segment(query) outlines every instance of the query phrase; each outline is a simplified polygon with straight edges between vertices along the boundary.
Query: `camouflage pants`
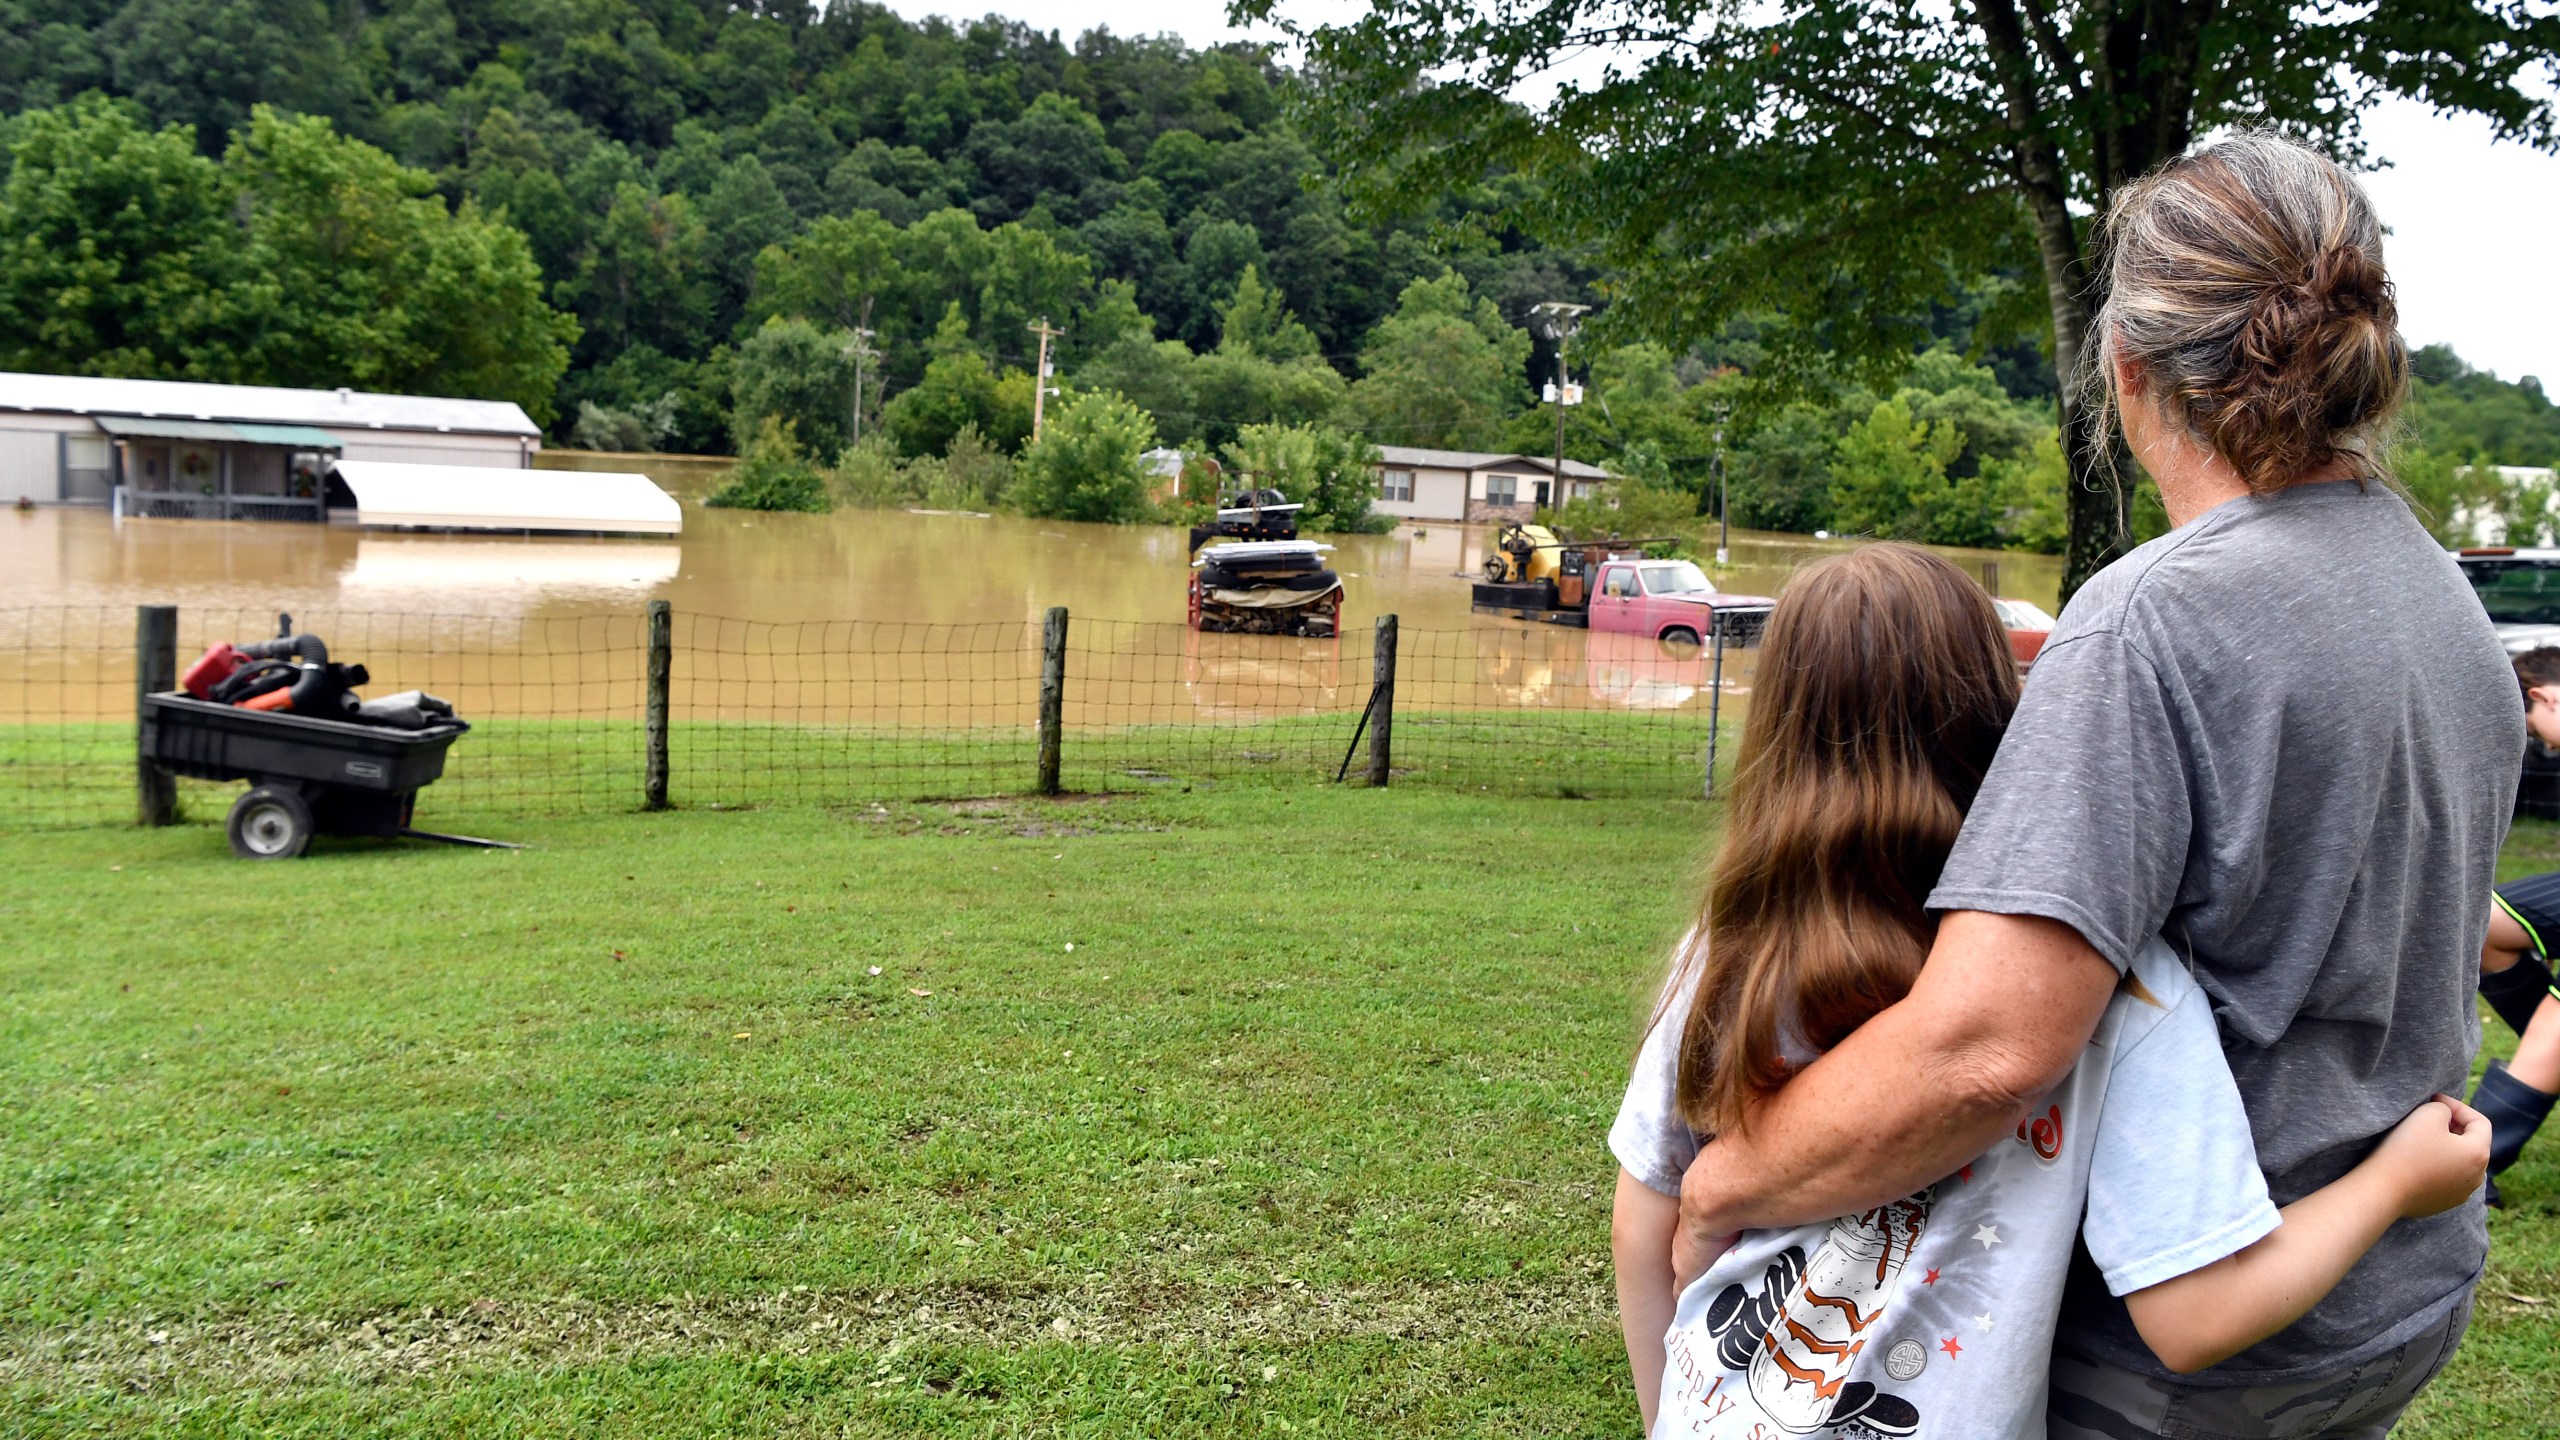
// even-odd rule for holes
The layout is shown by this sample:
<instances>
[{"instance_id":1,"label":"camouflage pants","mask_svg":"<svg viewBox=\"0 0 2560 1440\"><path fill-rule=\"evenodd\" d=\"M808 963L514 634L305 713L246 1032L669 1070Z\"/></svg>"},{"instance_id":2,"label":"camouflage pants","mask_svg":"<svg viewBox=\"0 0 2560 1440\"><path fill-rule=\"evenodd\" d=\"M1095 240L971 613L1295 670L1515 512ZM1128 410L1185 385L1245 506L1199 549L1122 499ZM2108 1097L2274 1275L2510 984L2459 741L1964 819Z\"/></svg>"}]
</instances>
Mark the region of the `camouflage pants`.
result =
<instances>
[{"instance_id":1,"label":"camouflage pants","mask_svg":"<svg viewBox=\"0 0 2560 1440\"><path fill-rule=\"evenodd\" d=\"M2412 1400L2452 1358L2471 1316L2469 1296L2441 1322L2397 1348L2338 1375L2293 1383L2224 1388L2190 1386L2092 1362L2058 1349L2051 1370L2048 1440L2330 1440L2383 1440Z\"/></svg>"}]
</instances>

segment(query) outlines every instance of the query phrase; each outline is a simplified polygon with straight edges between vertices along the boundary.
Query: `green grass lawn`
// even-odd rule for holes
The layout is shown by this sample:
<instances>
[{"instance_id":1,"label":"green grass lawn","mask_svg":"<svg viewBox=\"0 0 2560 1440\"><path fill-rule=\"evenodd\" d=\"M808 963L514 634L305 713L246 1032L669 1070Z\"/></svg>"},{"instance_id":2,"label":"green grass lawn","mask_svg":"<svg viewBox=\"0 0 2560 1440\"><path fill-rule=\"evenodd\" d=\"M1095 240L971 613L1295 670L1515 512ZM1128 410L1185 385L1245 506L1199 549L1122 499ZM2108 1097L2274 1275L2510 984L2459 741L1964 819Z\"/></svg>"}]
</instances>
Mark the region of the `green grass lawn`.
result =
<instances>
[{"instance_id":1,"label":"green grass lawn","mask_svg":"<svg viewBox=\"0 0 2560 1440\"><path fill-rule=\"evenodd\" d=\"M286 866L235 863L211 826L0 836L0 1297L0 1430L37 1435L1412 1434L1633 1435L1609 1286L1605 1131L1663 943L1683 924L1708 807L1250 786L1072 800L582 817L489 827L536 847L516 854L338 842ZM2515 1173L2474 1335L2404 1435L2560 1435L2548 1402L2560 1340L2560 1141L2546 1140ZM2509 850L2516 868L2560 868L2560 829L2527 827Z\"/></svg>"},{"instance_id":2,"label":"green grass lawn","mask_svg":"<svg viewBox=\"0 0 2560 1440\"><path fill-rule=\"evenodd\" d=\"M798 804L845 804L1031 792L1037 780L1037 732L1029 725L950 730L681 720L670 731L670 797L678 807L711 809ZM1696 713L1523 708L1507 710L1401 710L1393 720L1392 770L1403 784L1514 795L1688 798L1701 790L1710 725ZM646 735L637 719L529 719L482 719L448 751L445 775L419 795L419 825L467 827L498 817L550 817L634 812L642 806ZM1061 784L1077 792L1177 787L1190 783L1307 785L1343 773L1364 782L1369 752L1357 709L1348 713L1235 717L1203 722L1069 727L1062 741ZM55 725L0 725L0 831L119 824L134 814L134 727L128 721ZM219 820L240 787L181 780L182 814ZM1719 765L1729 773L1740 721L1728 713Z\"/></svg>"}]
</instances>

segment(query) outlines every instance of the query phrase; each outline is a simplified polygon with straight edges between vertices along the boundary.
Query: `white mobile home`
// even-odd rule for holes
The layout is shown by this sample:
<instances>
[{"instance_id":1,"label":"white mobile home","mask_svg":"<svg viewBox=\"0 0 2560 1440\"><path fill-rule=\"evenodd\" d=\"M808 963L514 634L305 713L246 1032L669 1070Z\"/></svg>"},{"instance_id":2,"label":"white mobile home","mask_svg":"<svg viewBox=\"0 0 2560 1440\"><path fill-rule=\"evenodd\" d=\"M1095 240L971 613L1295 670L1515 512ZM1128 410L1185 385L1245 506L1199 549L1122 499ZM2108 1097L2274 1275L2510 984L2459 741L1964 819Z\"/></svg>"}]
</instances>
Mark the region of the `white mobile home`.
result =
<instances>
[{"instance_id":1,"label":"white mobile home","mask_svg":"<svg viewBox=\"0 0 2560 1440\"><path fill-rule=\"evenodd\" d=\"M525 469L540 446L540 431L518 405L508 402L170 381L0 373L0 499L105 505L120 486L128 495L221 500L229 511L312 508L329 461L339 460Z\"/></svg>"},{"instance_id":2,"label":"white mobile home","mask_svg":"<svg viewBox=\"0 0 2560 1440\"><path fill-rule=\"evenodd\" d=\"M1375 511L1404 519L1488 523L1530 520L1537 508L1594 497L1613 477L1603 468L1568 459L1562 464L1563 493L1558 496L1553 458L1502 452L1468 452L1381 445L1378 487L1372 506Z\"/></svg>"}]
</instances>

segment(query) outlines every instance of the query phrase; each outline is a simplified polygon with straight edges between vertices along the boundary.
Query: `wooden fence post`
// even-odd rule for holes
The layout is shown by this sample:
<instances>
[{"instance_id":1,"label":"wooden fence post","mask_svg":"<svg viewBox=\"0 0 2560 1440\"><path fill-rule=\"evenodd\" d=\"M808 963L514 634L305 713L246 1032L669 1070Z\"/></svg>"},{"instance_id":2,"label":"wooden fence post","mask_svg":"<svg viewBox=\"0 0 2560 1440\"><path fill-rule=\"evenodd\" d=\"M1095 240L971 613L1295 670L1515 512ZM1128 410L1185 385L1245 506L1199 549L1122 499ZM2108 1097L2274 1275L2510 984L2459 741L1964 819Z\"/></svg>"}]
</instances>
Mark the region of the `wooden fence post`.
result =
<instances>
[{"instance_id":1,"label":"wooden fence post","mask_svg":"<svg viewBox=\"0 0 2560 1440\"><path fill-rule=\"evenodd\" d=\"M669 808L669 699L671 684L671 609L668 600L650 600L647 610L646 704L645 708L646 750L644 781L644 810L657 811Z\"/></svg>"},{"instance_id":2,"label":"wooden fence post","mask_svg":"<svg viewBox=\"0 0 2560 1440\"><path fill-rule=\"evenodd\" d=\"M1043 651L1039 689L1038 792L1045 795L1059 794L1068 613L1066 607L1051 607L1046 613L1043 631Z\"/></svg>"},{"instance_id":3,"label":"wooden fence post","mask_svg":"<svg viewBox=\"0 0 2560 1440\"><path fill-rule=\"evenodd\" d=\"M137 737L137 815L140 826L153 827L175 824L178 818L175 776L149 758L144 748L141 697L177 688L177 607L148 604L137 608L136 655Z\"/></svg>"},{"instance_id":4,"label":"wooden fence post","mask_svg":"<svg viewBox=\"0 0 2560 1440\"><path fill-rule=\"evenodd\" d=\"M1398 616L1389 612L1376 617L1373 647L1373 692L1369 736L1369 782L1374 787L1387 787L1391 774L1391 736L1397 661Z\"/></svg>"}]
</instances>

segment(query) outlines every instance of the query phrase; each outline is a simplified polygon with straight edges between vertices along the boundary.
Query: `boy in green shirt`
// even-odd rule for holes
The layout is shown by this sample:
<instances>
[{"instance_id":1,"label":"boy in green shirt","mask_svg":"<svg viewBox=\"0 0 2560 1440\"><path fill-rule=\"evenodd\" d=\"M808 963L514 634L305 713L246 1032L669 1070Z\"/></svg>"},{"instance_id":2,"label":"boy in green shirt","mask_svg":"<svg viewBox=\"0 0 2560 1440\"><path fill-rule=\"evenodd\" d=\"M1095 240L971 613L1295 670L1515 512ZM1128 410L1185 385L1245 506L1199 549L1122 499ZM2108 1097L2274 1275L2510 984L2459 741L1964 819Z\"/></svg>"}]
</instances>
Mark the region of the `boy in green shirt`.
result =
<instances>
[{"instance_id":1,"label":"boy in green shirt","mask_svg":"<svg viewBox=\"0 0 2560 1440\"><path fill-rule=\"evenodd\" d=\"M2549 967L2550 945L2560 939L2560 871L2496 886L2478 989L2520 1039L2512 1061L2491 1061L2474 1094L2473 1105L2492 1120L2489 1203L2499 1204L2495 1177L2513 1163L2560 1097L2560 990ZM2529 732L2546 746L2560 749L2560 648L2541 647L2517 656L2513 662L2522 692Z\"/></svg>"}]
</instances>

